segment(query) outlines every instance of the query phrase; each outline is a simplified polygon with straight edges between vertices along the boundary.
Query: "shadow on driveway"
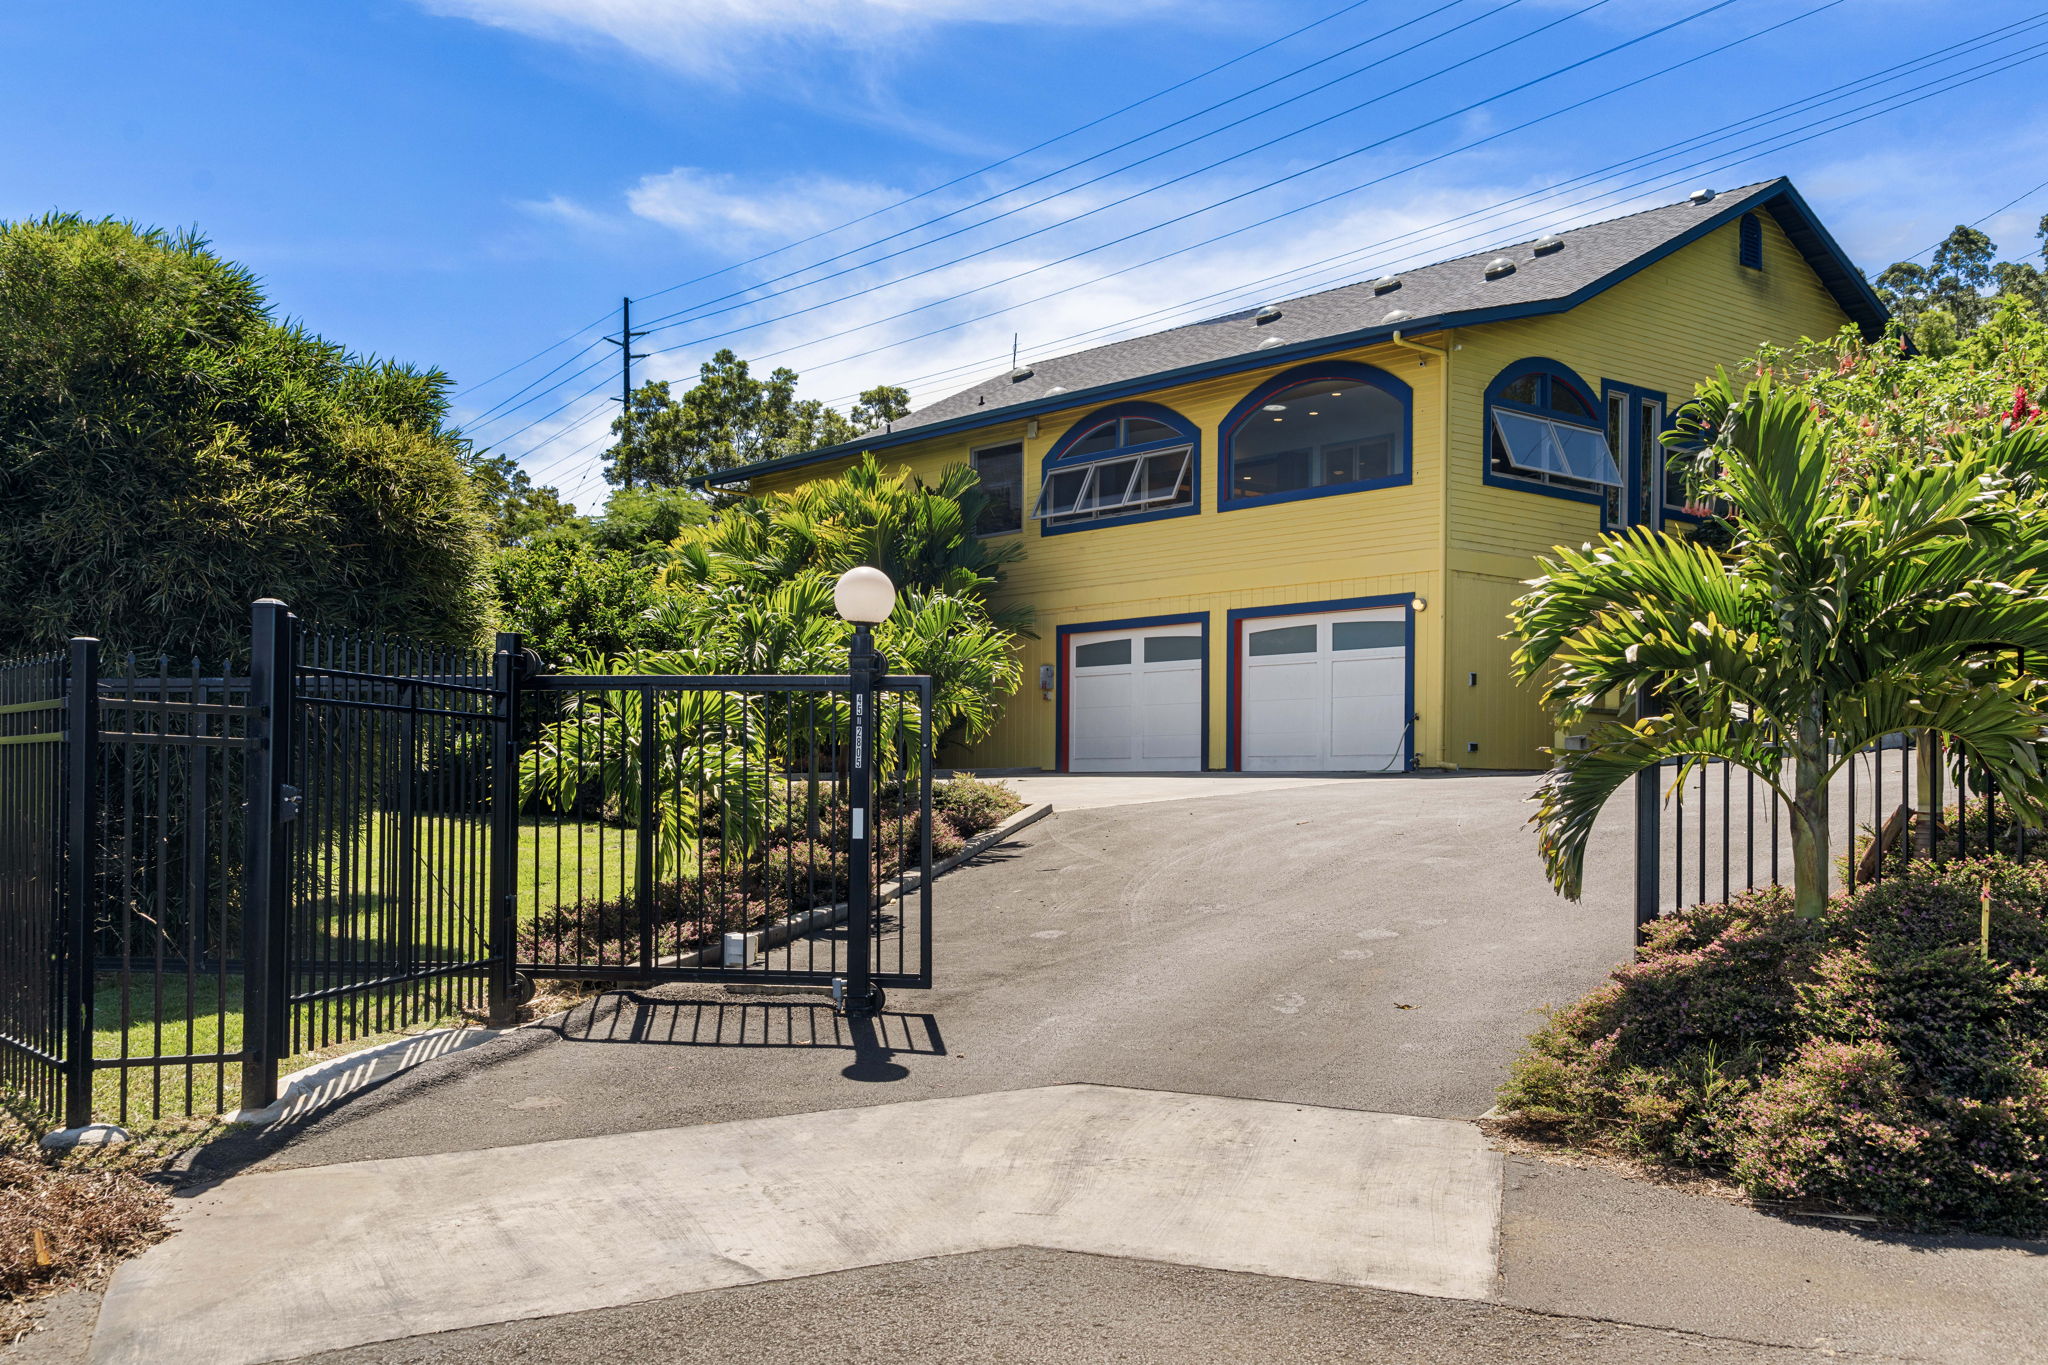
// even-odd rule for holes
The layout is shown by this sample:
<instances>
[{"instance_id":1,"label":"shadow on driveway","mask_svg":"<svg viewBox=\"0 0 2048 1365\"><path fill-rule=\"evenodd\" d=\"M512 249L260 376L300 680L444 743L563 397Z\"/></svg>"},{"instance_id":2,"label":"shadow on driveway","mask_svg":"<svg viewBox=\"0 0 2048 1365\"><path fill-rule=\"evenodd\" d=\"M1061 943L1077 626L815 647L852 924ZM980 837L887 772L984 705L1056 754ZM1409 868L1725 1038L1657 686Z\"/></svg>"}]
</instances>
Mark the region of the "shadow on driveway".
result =
<instances>
[{"instance_id":1,"label":"shadow on driveway","mask_svg":"<svg viewBox=\"0 0 2048 1365\"><path fill-rule=\"evenodd\" d=\"M570 1011L558 1023L542 1027L570 1043L661 1045L705 1048L849 1050L855 1058L840 1074L857 1081L886 1082L904 1079L909 1070L891 1060L896 1055L944 1056L947 1050L935 1015L887 1012L869 1020L840 1017L827 1001L804 999L757 1001L722 999L682 999L638 991L610 992Z\"/></svg>"}]
</instances>

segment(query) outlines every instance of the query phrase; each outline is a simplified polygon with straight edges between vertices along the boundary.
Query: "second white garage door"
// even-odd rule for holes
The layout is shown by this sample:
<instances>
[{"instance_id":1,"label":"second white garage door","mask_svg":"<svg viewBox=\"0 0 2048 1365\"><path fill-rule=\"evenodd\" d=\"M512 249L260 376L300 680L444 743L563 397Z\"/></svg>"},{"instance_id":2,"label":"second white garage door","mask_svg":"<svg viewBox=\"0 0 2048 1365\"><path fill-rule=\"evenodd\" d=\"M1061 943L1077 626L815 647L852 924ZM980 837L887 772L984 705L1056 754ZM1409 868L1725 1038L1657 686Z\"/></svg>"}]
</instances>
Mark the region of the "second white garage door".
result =
<instances>
[{"instance_id":1,"label":"second white garage door","mask_svg":"<svg viewBox=\"0 0 2048 1365\"><path fill-rule=\"evenodd\" d=\"M1241 622L1240 766L1246 771L1399 771L1405 756L1407 689L1406 621L1401 607L1316 615L1248 618Z\"/></svg>"},{"instance_id":2,"label":"second white garage door","mask_svg":"<svg viewBox=\"0 0 2048 1365\"><path fill-rule=\"evenodd\" d=\"M1073 772L1129 772L1199 770L1201 759L1203 637L1197 624L1172 625L1069 636L1068 765Z\"/></svg>"}]
</instances>

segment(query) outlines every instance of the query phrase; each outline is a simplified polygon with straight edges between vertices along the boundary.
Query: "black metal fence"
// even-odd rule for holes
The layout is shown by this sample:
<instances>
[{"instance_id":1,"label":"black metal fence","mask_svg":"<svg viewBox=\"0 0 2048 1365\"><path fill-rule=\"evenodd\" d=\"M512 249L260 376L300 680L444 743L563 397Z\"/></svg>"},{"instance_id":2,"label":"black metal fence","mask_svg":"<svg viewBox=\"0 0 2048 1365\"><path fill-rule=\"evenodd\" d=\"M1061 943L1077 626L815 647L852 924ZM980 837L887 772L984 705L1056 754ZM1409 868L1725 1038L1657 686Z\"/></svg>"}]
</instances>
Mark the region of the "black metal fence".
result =
<instances>
[{"instance_id":1,"label":"black metal fence","mask_svg":"<svg viewBox=\"0 0 2048 1365\"><path fill-rule=\"evenodd\" d=\"M869 694L850 677L549 677L509 634L488 655L301 626L280 603L256 605L247 657L211 666L103 658L97 641L77 640L67 652L0 664L0 1085L32 1122L130 1121L268 1106L289 1058L466 1015L503 1019L535 975L591 980L754 979L930 984L931 687L929 678L875 679L873 727L849 723ZM878 786L871 810L855 804L849 779L856 735L873 749ZM864 850L874 896L854 894L853 849Z\"/></svg>"},{"instance_id":2,"label":"black metal fence","mask_svg":"<svg viewBox=\"0 0 2048 1365\"><path fill-rule=\"evenodd\" d=\"M1914 858L1946 859L1994 852L2026 858L2031 837L1993 782L1923 731L1895 735L1854 755L1836 776L1829 790L1829 891L1840 892L1886 878ZM1783 805L1765 782L1735 765L1717 762L1700 766L1678 783L1670 767L1637 779L1636 916L1638 924L1696 904L1722 901L1749 889L1792 880L1791 836Z\"/></svg>"},{"instance_id":3,"label":"black metal fence","mask_svg":"<svg viewBox=\"0 0 2048 1365\"><path fill-rule=\"evenodd\" d=\"M874 904L865 924L870 976L880 986L927 986L931 976L931 684L926 677L878 679L875 695L875 791L868 811L855 805L851 772L853 699L847 678L831 676L539 676L524 682L519 890L520 970L535 976L586 979L750 979L823 983L846 977L852 966L851 865L856 833L865 845Z\"/></svg>"}]
</instances>

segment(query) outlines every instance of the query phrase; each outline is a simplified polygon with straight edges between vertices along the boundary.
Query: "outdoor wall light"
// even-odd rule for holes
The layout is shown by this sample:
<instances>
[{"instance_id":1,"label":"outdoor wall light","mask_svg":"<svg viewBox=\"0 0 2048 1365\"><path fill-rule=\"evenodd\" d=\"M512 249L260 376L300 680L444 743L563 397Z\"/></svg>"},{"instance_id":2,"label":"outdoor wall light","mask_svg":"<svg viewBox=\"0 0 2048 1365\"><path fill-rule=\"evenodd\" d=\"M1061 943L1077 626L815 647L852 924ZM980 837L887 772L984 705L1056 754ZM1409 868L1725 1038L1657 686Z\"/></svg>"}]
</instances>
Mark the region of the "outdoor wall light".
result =
<instances>
[{"instance_id":1,"label":"outdoor wall light","mask_svg":"<svg viewBox=\"0 0 2048 1365\"><path fill-rule=\"evenodd\" d=\"M1427 606L1426 599L1418 595L1411 600L1410 605L1413 611L1420 612L1426 610Z\"/></svg>"},{"instance_id":2,"label":"outdoor wall light","mask_svg":"<svg viewBox=\"0 0 2048 1365\"><path fill-rule=\"evenodd\" d=\"M869 566L856 566L843 573L834 586L834 602L836 611L844 620L863 625L878 624L886 620L892 612L895 599L895 586L884 572Z\"/></svg>"}]
</instances>

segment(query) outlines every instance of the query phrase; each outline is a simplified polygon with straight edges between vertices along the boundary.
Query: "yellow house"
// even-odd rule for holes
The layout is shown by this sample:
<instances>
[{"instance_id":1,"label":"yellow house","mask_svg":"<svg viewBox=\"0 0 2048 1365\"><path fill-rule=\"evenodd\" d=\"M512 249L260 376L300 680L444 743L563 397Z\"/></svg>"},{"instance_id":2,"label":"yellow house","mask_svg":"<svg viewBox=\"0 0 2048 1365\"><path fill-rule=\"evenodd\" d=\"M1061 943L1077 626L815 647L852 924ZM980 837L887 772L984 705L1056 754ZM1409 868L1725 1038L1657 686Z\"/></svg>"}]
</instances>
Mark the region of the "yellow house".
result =
<instances>
[{"instance_id":1,"label":"yellow house","mask_svg":"<svg viewBox=\"0 0 2048 1365\"><path fill-rule=\"evenodd\" d=\"M989 737L949 758L965 766L1091 771L1252 770L1394 771L1414 767L1542 768L1553 734L1531 691L1511 682L1504 616L1540 553L1623 525L1692 521L1655 438L1700 377L1772 343L1829 335L1851 320L1872 334L1884 325L1883 306L1786 179L1718 193L1494 250L1024 366L932 404L854 442L738 468L715 479L765 492L836 474L867 450L931 479L947 464L972 463L996 503L981 531L1023 540L1003 592L1035 610L1040 638L1022 642L1025 683Z\"/></svg>"}]
</instances>

